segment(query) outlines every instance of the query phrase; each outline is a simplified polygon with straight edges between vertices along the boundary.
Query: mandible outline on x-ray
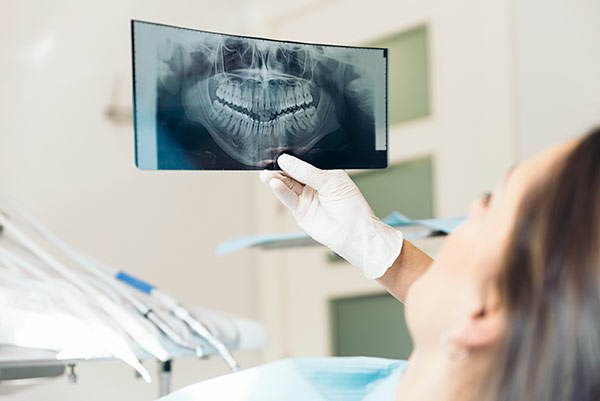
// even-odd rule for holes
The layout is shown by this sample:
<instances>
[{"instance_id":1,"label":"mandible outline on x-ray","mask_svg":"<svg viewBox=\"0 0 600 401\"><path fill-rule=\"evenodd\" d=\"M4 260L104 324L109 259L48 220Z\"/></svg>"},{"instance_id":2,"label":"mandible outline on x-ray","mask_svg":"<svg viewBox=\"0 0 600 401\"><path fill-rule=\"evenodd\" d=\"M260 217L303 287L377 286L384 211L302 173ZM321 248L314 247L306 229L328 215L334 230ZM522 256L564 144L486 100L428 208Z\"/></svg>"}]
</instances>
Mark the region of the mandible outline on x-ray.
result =
<instances>
[{"instance_id":1,"label":"mandible outline on x-ray","mask_svg":"<svg viewBox=\"0 0 600 401\"><path fill-rule=\"evenodd\" d=\"M379 50L386 57L382 49L349 48L340 46L327 46L235 36L156 25L167 30L156 37L156 72L155 81L157 98L166 95L177 97L186 118L201 125L222 151L242 165L252 168L260 168L284 151L302 157L306 152L315 151L314 146L327 135L347 129L348 102L353 108L352 113L362 113L362 121L374 120L375 76L364 69L364 59L357 58L357 50ZM360 134L374 138L376 134L374 124L365 124L371 130ZM170 110L158 103L157 116L169 114ZM185 35L174 35L168 29L189 32Z\"/></svg>"}]
</instances>

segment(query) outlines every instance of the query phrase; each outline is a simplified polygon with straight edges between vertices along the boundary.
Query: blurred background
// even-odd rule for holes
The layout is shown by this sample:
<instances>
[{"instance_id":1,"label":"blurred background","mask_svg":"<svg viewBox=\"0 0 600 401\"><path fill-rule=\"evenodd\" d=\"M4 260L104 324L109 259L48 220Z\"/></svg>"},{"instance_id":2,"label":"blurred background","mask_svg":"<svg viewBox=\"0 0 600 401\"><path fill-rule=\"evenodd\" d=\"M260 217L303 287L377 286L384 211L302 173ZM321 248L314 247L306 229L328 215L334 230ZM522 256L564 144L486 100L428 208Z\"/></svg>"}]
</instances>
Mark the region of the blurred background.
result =
<instances>
[{"instance_id":1,"label":"blurred background","mask_svg":"<svg viewBox=\"0 0 600 401\"><path fill-rule=\"evenodd\" d=\"M219 242L244 235L298 230L294 221L260 181L256 172L137 171L134 162L130 19L138 19L205 30L316 43L381 46L389 48L390 169L353 175L380 218L395 209L413 218L444 217L464 214L471 200L492 186L512 164L560 140L579 135L600 121L600 3L596 0L295 0L178 0L32 1L2 0L0 19L0 192L16 201L72 245L151 282L185 302L256 320L265 326L269 335L268 348L235 353L244 369L287 356L366 355L407 358L412 346L402 319L402 305L343 261L332 259L325 248L317 247L267 251L247 250L220 257L214 255ZM156 380L151 386L135 378L132 370L122 363L106 361L78 365L78 384L69 384L64 376L0 398L12 401L42 399L81 400L149 400L157 397ZM173 362L173 389L228 372L224 363L216 357L205 360L184 357ZM421 243L434 257L441 240ZM145 366L155 374L156 362L144 361Z\"/></svg>"}]
</instances>

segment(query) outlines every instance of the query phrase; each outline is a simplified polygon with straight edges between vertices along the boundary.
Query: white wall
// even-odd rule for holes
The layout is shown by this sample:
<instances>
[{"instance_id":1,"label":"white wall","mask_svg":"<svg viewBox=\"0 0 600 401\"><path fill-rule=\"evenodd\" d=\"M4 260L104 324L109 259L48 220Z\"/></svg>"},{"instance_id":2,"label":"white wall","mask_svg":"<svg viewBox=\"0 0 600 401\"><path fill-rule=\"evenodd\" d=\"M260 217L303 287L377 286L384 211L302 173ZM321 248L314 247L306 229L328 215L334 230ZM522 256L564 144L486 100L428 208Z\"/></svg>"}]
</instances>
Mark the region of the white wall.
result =
<instances>
[{"instance_id":1,"label":"white wall","mask_svg":"<svg viewBox=\"0 0 600 401\"><path fill-rule=\"evenodd\" d=\"M525 158L556 142L584 134L590 127L600 125L600 3L596 0L516 0L514 33L515 31L518 118L519 142L519 157Z\"/></svg>"},{"instance_id":2,"label":"white wall","mask_svg":"<svg viewBox=\"0 0 600 401\"><path fill-rule=\"evenodd\" d=\"M276 0L262 0L262 9L271 10L270 22L266 24L272 36L284 39L343 44L364 44L407 30L424 23L429 27L430 50L431 116L390 128L390 160L394 162L429 154L434 158L434 198L436 216L464 215L472 199L493 186L516 159L516 146L514 110L514 88L512 72L513 54L511 30L512 10L510 1L483 2L479 0L420 0L386 1L382 0L303 1L292 11L290 3L278 7ZM264 358L274 359L284 356L324 356L330 353L330 330L328 301L331 296L349 296L379 291L377 284L364 279L356 269L344 264L331 265L326 262L326 252L322 247L259 254L261 279L260 311L274 338ZM259 204L272 204L276 212L262 210L261 224L267 230L294 230L298 228L286 211L279 207L265 188L258 192ZM429 245L433 254L439 244Z\"/></svg>"},{"instance_id":3,"label":"white wall","mask_svg":"<svg viewBox=\"0 0 600 401\"><path fill-rule=\"evenodd\" d=\"M109 0L98 2L68 0L2 1L0 36L0 192L18 201L68 242L106 261L147 279L181 300L251 318L257 317L255 264L251 255L241 253L224 258L214 256L218 241L253 232L253 196L248 196L260 183L255 173L145 172L137 170L134 164L133 125L115 125L103 115L109 103L115 80L120 80L118 104L131 106L130 18L135 18L213 30L243 33L245 16L237 8L243 1L186 1ZM5 400L46 399L76 400L111 399L146 400L156 395L155 386L134 380L131 370L116 363L80 366L80 384L67 387L65 377L51 385L7 396ZM192 359L174 362L176 386L226 372L225 364L217 359L202 363ZM241 364L247 367L258 363L258 352L239 353ZM157 370L150 364L150 372Z\"/></svg>"},{"instance_id":4,"label":"white wall","mask_svg":"<svg viewBox=\"0 0 600 401\"><path fill-rule=\"evenodd\" d=\"M592 125L600 123L600 47L600 2L593 0L504 0L491 2L475 0L409 0L394 2L381 0L303 1L293 10L290 5L276 6L276 0L261 0L262 8L270 11L270 34L278 38L331 43L363 44L425 23L429 25L432 111L429 117L392 127L390 133L390 157L392 162L428 154L434 155L434 190L436 214L441 217L465 213L471 200L493 185L516 160L527 157L556 142L582 133ZM330 353L328 309L327 301L332 296L359 294L375 291L378 287L365 281L350 267L329 266L325 261L324 250L315 248L259 255L262 264L277 263L281 268L276 271L262 266L261 316L279 316L269 322L270 332L279 333L265 357L326 355ZM287 212L279 208L276 222L261 218L262 225L271 225L272 230L295 229L295 224ZM269 202L267 191L258 193L260 203Z\"/></svg>"}]
</instances>

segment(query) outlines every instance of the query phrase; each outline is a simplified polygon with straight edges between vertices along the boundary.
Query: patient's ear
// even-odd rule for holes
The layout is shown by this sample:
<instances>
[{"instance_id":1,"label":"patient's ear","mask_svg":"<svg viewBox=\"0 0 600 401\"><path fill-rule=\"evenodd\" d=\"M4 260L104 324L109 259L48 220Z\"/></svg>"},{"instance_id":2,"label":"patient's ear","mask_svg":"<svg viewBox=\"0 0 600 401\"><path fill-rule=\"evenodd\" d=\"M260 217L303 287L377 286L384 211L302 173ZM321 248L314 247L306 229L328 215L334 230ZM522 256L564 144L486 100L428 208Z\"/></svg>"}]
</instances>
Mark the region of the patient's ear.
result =
<instances>
[{"instance_id":1,"label":"patient's ear","mask_svg":"<svg viewBox=\"0 0 600 401\"><path fill-rule=\"evenodd\" d=\"M481 295L481 299L473 304L472 311L462 324L457 325L450 335L452 341L456 344L469 349L475 349L489 346L495 344L504 332L506 324L506 318L499 302L497 288L489 286Z\"/></svg>"}]
</instances>

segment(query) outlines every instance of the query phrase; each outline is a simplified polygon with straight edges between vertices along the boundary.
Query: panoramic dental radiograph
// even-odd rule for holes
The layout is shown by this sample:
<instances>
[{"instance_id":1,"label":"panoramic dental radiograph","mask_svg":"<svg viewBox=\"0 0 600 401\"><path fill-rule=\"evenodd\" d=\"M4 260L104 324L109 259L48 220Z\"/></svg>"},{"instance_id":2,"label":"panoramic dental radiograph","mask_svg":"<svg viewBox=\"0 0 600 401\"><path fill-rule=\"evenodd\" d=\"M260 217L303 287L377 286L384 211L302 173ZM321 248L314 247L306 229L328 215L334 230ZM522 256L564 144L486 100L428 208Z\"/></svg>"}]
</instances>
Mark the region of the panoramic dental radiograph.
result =
<instances>
[{"instance_id":1,"label":"panoramic dental radiograph","mask_svg":"<svg viewBox=\"0 0 600 401\"><path fill-rule=\"evenodd\" d=\"M277 169L276 158L282 153L292 154L320 168L382 168L387 166L387 50L381 49L319 45L226 35L133 21L134 94L137 166L143 169L206 169L210 170Z\"/></svg>"}]
</instances>

